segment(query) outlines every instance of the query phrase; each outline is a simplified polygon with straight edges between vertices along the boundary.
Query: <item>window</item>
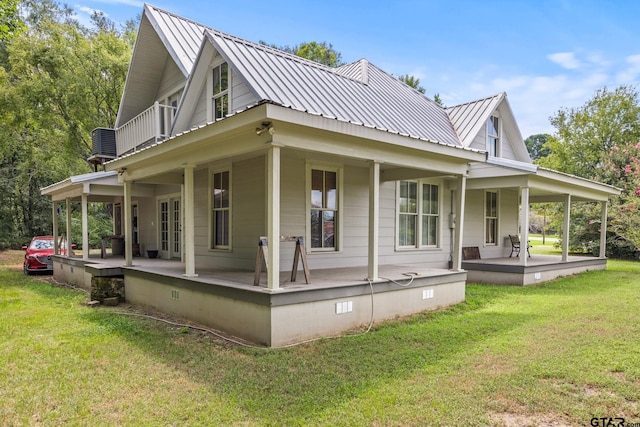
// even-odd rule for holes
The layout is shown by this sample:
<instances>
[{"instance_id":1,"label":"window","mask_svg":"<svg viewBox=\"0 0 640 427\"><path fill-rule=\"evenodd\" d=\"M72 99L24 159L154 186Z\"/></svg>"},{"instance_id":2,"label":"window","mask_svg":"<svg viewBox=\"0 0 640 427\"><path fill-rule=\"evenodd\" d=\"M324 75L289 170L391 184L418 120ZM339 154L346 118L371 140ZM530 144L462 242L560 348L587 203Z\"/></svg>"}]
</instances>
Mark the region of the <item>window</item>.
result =
<instances>
[{"instance_id":1,"label":"window","mask_svg":"<svg viewBox=\"0 0 640 427\"><path fill-rule=\"evenodd\" d=\"M424 182L406 181L400 181L398 185L398 247L437 247L439 243L440 211L440 196L439 185Z\"/></svg>"},{"instance_id":2,"label":"window","mask_svg":"<svg viewBox=\"0 0 640 427\"><path fill-rule=\"evenodd\" d=\"M310 204L310 240L312 249L331 249L335 250L337 241L336 235L338 230L337 226L338 212L338 172L334 170L311 169Z\"/></svg>"},{"instance_id":3,"label":"window","mask_svg":"<svg viewBox=\"0 0 640 427\"><path fill-rule=\"evenodd\" d=\"M215 249L228 249L230 244L230 198L230 171L221 171L213 174L212 195L212 247Z\"/></svg>"},{"instance_id":4,"label":"window","mask_svg":"<svg viewBox=\"0 0 640 427\"><path fill-rule=\"evenodd\" d=\"M229 73L228 64L225 62L213 68L213 91L212 95L213 113L213 119L218 120L225 117L229 112Z\"/></svg>"},{"instance_id":5,"label":"window","mask_svg":"<svg viewBox=\"0 0 640 427\"><path fill-rule=\"evenodd\" d=\"M499 154L499 121L498 117L493 116L488 119L487 125L487 149L490 157L497 157Z\"/></svg>"},{"instance_id":6,"label":"window","mask_svg":"<svg viewBox=\"0 0 640 427\"><path fill-rule=\"evenodd\" d=\"M497 192L487 191L485 197L485 243L489 245L497 245L498 225L498 196Z\"/></svg>"}]
</instances>

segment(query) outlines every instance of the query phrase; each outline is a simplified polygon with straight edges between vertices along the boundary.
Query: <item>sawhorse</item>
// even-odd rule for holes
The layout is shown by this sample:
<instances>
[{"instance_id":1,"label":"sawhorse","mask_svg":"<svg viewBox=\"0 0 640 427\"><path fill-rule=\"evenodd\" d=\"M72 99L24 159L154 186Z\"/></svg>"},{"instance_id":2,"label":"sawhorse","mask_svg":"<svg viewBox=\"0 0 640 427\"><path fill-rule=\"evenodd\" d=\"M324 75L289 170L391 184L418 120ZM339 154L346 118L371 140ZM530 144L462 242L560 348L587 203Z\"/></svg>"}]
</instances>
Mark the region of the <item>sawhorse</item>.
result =
<instances>
[{"instance_id":1,"label":"sawhorse","mask_svg":"<svg viewBox=\"0 0 640 427\"><path fill-rule=\"evenodd\" d=\"M298 259L301 259L306 283L310 284L310 273L307 262L303 237L295 237L296 246L295 250L292 270L291 275L291 282L295 282L297 277ZM260 276L263 270L263 265L266 271L268 271L268 238L262 235L259 239L256 260L254 280L254 286L258 286L260 282ZM283 237L280 241L290 241L293 239L289 237Z\"/></svg>"}]
</instances>

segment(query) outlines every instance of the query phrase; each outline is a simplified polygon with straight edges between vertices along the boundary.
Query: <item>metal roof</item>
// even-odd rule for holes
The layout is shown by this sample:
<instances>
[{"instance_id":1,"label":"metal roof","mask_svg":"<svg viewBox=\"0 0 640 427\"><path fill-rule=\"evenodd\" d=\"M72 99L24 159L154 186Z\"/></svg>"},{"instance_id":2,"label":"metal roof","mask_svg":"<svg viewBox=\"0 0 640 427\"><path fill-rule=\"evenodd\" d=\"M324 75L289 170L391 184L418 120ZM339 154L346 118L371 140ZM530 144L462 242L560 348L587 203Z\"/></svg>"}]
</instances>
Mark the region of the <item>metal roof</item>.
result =
<instances>
[{"instance_id":1,"label":"metal roof","mask_svg":"<svg viewBox=\"0 0 640 427\"><path fill-rule=\"evenodd\" d=\"M259 44L245 40L214 30L207 30L206 35L218 51L236 72L255 93L259 99L266 100L295 109L424 139L449 145L462 146L444 109L419 92L364 60L335 69Z\"/></svg>"},{"instance_id":2,"label":"metal roof","mask_svg":"<svg viewBox=\"0 0 640 427\"><path fill-rule=\"evenodd\" d=\"M144 4L144 10L150 22L156 31L174 60L183 73L186 78L190 75L198 54L200 46L204 36L204 32L208 27L191 20L182 17L148 4Z\"/></svg>"},{"instance_id":3,"label":"metal roof","mask_svg":"<svg viewBox=\"0 0 640 427\"><path fill-rule=\"evenodd\" d=\"M504 92L494 96L446 108L446 111L457 134L465 147L469 147L474 138L479 132L490 116L506 96Z\"/></svg>"}]
</instances>

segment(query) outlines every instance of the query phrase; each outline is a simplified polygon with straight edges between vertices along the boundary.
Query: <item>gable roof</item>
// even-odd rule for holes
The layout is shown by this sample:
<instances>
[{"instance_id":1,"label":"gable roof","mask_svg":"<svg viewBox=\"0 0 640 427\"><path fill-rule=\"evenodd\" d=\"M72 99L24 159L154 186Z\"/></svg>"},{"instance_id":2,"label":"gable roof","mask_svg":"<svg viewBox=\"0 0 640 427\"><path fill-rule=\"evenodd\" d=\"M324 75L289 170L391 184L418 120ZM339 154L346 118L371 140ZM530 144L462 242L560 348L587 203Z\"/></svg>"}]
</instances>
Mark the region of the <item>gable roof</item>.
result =
<instances>
[{"instance_id":1,"label":"gable roof","mask_svg":"<svg viewBox=\"0 0 640 427\"><path fill-rule=\"evenodd\" d=\"M333 68L260 44L255 43L208 28L205 32L205 43L209 42L231 67L253 93L259 102L267 101L293 109L422 139L458 147L462 146L443 108L419 92L364 60L338 68ZM203 85L189 81L187 90L198 90ZM209 64L196 64L192 76L199 75L201 79L206 73L198 73L196 69Z\"/></svg>"},{"instance_id":2,"label":"gable roof","mask_svg":"<svg viewBox=\"0 0 640 427\"><path fill-rule=\"evenodd\" d=\"M446 112L450 118L452 124L464 146L468 147L487 121L491 115L498 107L506 95L504 92L493 96L446 108Z\"/></svg>"}]
</instances>

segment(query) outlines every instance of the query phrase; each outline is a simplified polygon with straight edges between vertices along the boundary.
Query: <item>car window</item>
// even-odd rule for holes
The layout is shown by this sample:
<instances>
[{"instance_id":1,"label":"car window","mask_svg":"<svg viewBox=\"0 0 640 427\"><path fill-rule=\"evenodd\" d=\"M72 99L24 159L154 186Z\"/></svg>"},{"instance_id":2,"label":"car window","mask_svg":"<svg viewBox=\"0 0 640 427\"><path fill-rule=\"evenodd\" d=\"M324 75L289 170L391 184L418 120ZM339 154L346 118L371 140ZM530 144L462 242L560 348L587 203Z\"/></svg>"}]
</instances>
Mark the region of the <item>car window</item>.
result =
<instances>
[{"instance_id":1,"label":"car window","mask_svg":"<svg viewBox=\"0 0 640 427\"><path fill-rule=\"evenodd\" d=\"M31 245L30 249L42 250L53 249L53 240L34 240Z\"/></svg>"}]
</instances>

